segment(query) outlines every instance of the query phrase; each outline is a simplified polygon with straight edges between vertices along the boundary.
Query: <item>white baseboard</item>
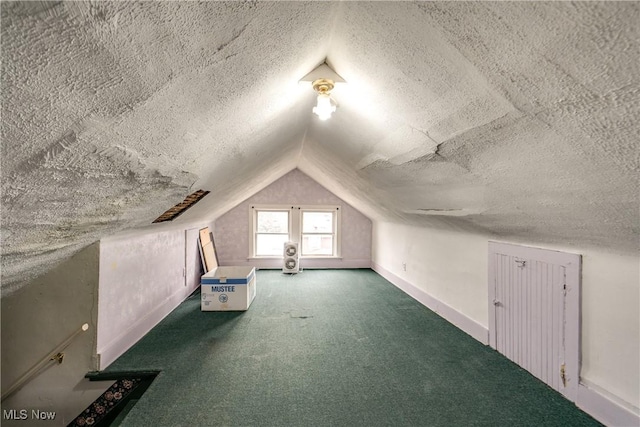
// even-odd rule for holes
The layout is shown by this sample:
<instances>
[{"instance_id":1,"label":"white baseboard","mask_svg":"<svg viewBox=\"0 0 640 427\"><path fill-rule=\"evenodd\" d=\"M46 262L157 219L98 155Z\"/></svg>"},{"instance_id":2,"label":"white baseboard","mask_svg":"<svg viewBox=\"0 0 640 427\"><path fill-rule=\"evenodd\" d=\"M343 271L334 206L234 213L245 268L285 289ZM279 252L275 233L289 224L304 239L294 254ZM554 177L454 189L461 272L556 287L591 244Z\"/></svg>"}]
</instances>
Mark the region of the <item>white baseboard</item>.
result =
<instances>
[{"instance_id":1,"label":"white baseboard","mask_svg":"<svg viewBox=\"0 0 640 427\"><path fill-rule=\"evenodd\" d=\"M157 306L156 308L141 318L121 335L102 348L97 350L98 355L99 370L103 370L137 342L170 313L192 293L200 285L198 281L197 286L183 287Z\"/></svg>"},{"instance_id":2,"label":"white baseboard","mask_svg":"<svg viewBox=\"0 0 640 427\"><path fill-rule=\"evenodd\" d=\"M580 383L578 389L578 395L576 403L577 406L600 422L607 426L616 427L636 427L640 426L640 414L637 407L636 409L627 408L621 404L606 396L604 392L599 391L598 387L585 383Z\"/></svg>"},{"instance_id":3,"label":"white baseboard","mask_svg":"<svg viewBox=\"0 0 640 427\"><path fill-rule=\"evenodd\" d=\"M472 337L484 344L488 345L489 340L488 329L456 310L446 304L441 302L413 284L412 284L397 276L376 263L372 262L372 269L413 298L451 323Z\"/></svg>"},{"instance_id":4,"label":"white baseboard","mask_svg":"<svg viewBox=\"0 0 640 427\"><path fill-rule=\"evenodd\" d=\"M324 258L304 259L300 259L300 267L303 269L350 269L371 268L371 259L358 259ZM279 258L256 259L220 260L220 266L251 266L264 269L281 269L283 266L283 260Z\"/></svg>"},{"instance_id":5,"label":"white baseboard","mask_svg":"<svg viewBox=\"0 0 640 427\"><path fill-rule=\"evenodd\" d=\"M607 397L605 392L593 385L580 382L576 404L579 408L607 426L616 427L640 427L640 413L637 408L617 402L614 397ZM489 343L488 330L484 327L461 313L431 296L421 289L399 277L372 261L372 269L416 300L485 345Z\"/></svg>"}]
</instances>

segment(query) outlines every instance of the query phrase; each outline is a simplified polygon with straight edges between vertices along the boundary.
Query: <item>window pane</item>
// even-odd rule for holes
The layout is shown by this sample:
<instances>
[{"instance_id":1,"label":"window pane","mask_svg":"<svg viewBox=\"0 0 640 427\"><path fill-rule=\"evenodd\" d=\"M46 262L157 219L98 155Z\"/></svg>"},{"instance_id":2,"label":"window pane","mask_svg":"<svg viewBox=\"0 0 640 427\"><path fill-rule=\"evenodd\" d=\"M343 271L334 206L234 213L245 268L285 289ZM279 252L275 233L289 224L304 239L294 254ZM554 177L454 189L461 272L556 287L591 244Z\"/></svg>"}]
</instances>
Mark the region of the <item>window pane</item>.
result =
<instances>
[{"instance_id":1,"label":"window pane","mask_svg":"<svg viewBox=\"0 0 640 427\"><path fill-rule=\"evenodd\" d=\"M256 256L283 256L284 248L284 243L289 240L288 234L256 234Z\"/></svg>"},{"instance_id":2,"label":"window pane","mask_svg":"<svg viewBox=\"0 0 640 427\"><path fill-rule=\"evenodd\" d=\"M333 255L333 235L303 235L302 240L302 255Z\"/></svg>"},{"instance_id":3,"label":"window pane","mask_svg":"<svg viewBox=\"0 0 640 427\"><path fill-rule=\"evenodd\" d=\"M303 233L333 233L333 220L334 212L303 212Z\"/></svg>"},{"instance_id":4,"label":"window pane","mask_svg":"<svg viewBox=\"0 0 640 427\"><path fill-rule=\"evenodd\" d=\"M257 211L257 233L288 233L288 211Z\"/></svg>"}]
</instances>

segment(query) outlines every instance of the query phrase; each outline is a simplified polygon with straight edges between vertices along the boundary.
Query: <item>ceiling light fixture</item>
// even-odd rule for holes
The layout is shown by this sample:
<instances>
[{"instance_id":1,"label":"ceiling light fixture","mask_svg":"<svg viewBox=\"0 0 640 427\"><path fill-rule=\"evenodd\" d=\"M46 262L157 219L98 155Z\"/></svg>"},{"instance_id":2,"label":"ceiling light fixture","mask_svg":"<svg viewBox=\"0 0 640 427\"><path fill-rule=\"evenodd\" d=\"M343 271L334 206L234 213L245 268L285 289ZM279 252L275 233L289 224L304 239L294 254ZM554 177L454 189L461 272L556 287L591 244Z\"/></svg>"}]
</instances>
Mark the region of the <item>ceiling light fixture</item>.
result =
<instances>
[{"instance_id":1,"label":"ceiling light fixture","mask_svg":"<svg viewBox=\"0 0 640 427\"><path fill-rule=\"evenodd\" d=\"M317 100L317 105L311 110L318 116L320 120L326 120L330 118L332 113L336 111L336 102L331 98L330 93L334 86L334 82L329 79L321 78L313 81L312 85L314 90L318 93Z\"/></svg>"},{"instance_id":2,"label":"ceiling light fixture","mask_svg":"<svg viewBox=\"0 0 640 427\"><path fill-rule=\"evenodd\" d=\"M339 75L325 62L323 62L299 81L303 83L311 82L313 88L317 93L317 102L312 111L318 116L320 120L326 120L330 118L332 113L336 111L337 105L336 101L331 96L331 92L337 84L343 84L347 82Z\"/></svg>"}]
</instances>

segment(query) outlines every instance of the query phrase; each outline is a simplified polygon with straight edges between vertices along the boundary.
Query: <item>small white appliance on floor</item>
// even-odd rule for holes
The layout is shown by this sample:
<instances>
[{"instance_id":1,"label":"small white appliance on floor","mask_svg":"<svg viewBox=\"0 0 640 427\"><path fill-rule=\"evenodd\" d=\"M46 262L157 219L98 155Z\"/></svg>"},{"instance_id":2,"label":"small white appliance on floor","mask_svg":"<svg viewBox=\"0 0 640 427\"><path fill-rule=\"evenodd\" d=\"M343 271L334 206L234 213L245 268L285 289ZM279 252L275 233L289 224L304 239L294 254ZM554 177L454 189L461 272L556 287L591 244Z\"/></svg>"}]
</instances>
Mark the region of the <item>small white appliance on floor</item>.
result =
<instances>
[{"instance_id":1,"label":"small white appliance on floor","mask_svg":"<svg viewBox=\"0 0 640 427\"><path fill-rule=\"evenodd\" d=\"M287 242L284 244L283 269L283 273L297 273L300 271L299 266L299 244L295 242Z\"/></svg>"}]
</instances>

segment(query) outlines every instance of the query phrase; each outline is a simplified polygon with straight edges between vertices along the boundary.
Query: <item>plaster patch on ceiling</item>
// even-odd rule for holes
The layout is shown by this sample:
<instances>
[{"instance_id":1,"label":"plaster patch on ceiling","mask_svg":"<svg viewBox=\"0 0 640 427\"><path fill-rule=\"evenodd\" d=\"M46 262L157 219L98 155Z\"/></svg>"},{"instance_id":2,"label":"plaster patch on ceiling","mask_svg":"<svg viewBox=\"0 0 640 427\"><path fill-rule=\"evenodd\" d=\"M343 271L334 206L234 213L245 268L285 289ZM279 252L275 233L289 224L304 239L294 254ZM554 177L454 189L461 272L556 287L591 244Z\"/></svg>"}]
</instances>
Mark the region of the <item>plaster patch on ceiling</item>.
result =
<instances>
[{"instance_id":1,"label":"plaster patch on ceiling","mask_svg":"<svg viewBox=\"0 0 640 427\"><path fill-rule=\"evenodd\" d=\"M368 154L364 157L356 164L355 169L359 170L363 169L375 163L382 162L388 162L388 158L376 152Z\"/></svg>"},{"instance_id":2,"label":"plaster patch on ceiling","mask_svg":"<svg viewBox=\"0 0 640 427\"><path fill-rule=\"evenodd\" d=\"M473 212L478 213L485 210L485 186L476 184L463 184L418 185L407 185L390 187L386 187L387 191L392 194L395 202L403 212L420 210L421 211L455 211L464 210L471 213Z\"/></svg>"},{"instance_id":3,"label":"plaster patch on ceiling","mask_svg":"<svg viewBox=\"0 0 640 427\"><path fill-rule=\"evenodd\" d=\"M359 174L378 187L389 189L392 193L398 188L410 187L415 190L422 189L421 193L427 193L432 187L445 186L481 187L484 183L480 176L472 173L455 162L438 154L429 154L397 166L385 161L378 161L359 171Z\"/></svg>"},{"instance_id":4,"label":"plaster patch on ceiling","mask_svg":"<svg viewBox=\"0 0 640 427\"><path fill-rule=\"evenodd\" d=\"M320 145L313 143L307 143L299 164L299 169L336 195L373 220L416 224L415 225L468 233L481 234L486 234L490 232L480 226L453 216L439 215L417 215L413 213L402 212L402 208L397 205L393 196L387 191L378 187L358 174L341 160Z\"/></svg>"},{"instance_id":5,"label":"plaster patch on ceiling","mask_svg":"<svg viewBox=\"0 0 640 427\"><path fill-rule=\"evenodd\" d=\"M365 163L367 158L376 161L383 160L388 161L392 164L399 165L415 159L417 157L422 157L428 154L435 154L437 149L438 143L433 140L426 131L422 131L405 125L402 125L379 142L374 147L374 153L370 154L358 163L358 169L362 169L371 163Z\"/></svg>"},{"instance_id":6,"label":"plaster patch on ceiling","mask_svg":"<svg viewBox=\"0 0 640 427\"><path fill-rule=\"evenodd\" d=\"M441 143L434 146L424 144L426 145L419 146L404 153L389 159L389 163L396 165L400 165L404 164L418 160L430 160L438 158L438 153Z\"/></svg>"},{"instance_id":7,"label":"plaster patch on ceiling","mask_svg":"<svg viewBox=\"0 0 640 427\"><path fill-rule=\"evenodd\" d=\"M434 209L429 208L425 209L420 209L406 210L403 212L409 214L422 215L445 216L452 216L459 217L472 215L481 213L484 210L480 209Z\"/></svg>"},{"instance_id":8,"label":"plaster patch on ceiling","mask_svg":"<svg viewBox=\"0 0 640 427\"><path fill-rule=\"evenodd\" d=\"M533 126L539 127L539 124L532 123L531 119L525 117L522 113L515 111L501 117L482 126L460 133L444 142L438 146L438 152L439 158L457 164L466 171L470 171L474 159L477 154L486 150L490 150L495 146L507 143L506 141L510 139L516 139L520 131L529 132L527 129ZM477 170L479 176L483 175L481 170Z\"/></svg>"},{"instance_id":9,"label":"plaster patch on ceiling","mask_svg":"<svg viewBox=\"0 0 640 427\"><path fill-rule=\"evenodd\" d=\"M7 2L2 5L2 8L7 10L11 13L21 16L26 16L35 15L43 13L47 13L56 16L59 10L58 6L64 2L60 1L31 1L25 1Z\"/></svg>"}]
</instances>

